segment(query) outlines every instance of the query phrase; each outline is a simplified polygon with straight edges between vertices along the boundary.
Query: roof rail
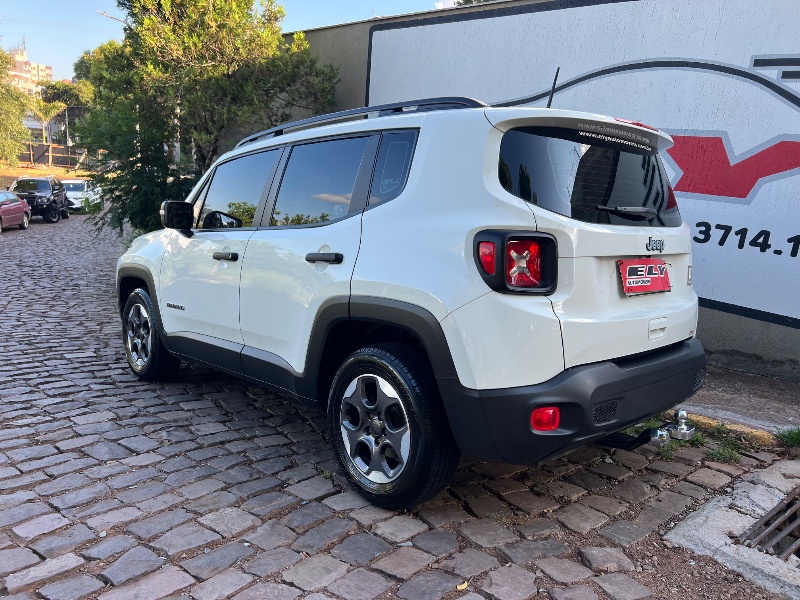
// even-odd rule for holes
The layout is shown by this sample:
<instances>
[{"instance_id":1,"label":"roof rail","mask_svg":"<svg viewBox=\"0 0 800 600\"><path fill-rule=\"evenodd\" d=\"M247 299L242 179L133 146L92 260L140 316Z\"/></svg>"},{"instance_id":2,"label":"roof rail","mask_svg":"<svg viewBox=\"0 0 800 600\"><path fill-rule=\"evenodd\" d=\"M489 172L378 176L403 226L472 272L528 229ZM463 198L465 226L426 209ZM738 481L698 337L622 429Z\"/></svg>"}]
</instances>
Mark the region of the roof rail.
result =
<instances>
[{"instance_id":1,"label":"roof rail","mask_svg":"<svg viewBox=\"0 0 800 600\"><path fill-rule=\"evenodd\" d=\"M284 124L260 132L242 139L236 146L237 147L263 139L282 135L290 130L314 127L330 123L352 119L361 116L368 118L372 116L386 116L398 113L415 111L420 112L455 109L489 107L490 106L476 99L464 97L439 97L353 109L313 117Z\"/></svg>"}]
</instances>

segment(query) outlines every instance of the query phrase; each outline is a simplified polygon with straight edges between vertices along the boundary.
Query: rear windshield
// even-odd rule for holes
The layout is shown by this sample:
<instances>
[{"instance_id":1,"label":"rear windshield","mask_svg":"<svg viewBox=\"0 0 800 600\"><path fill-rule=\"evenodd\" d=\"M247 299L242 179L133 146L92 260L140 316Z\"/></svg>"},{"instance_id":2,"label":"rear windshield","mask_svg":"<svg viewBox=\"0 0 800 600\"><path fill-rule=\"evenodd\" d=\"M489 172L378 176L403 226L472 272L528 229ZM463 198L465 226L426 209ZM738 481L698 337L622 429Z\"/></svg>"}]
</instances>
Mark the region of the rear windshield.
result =
<instances>
[{"instance_id":1,"label":"rear windshield","mask_svg":"<svg viewBox=\"0 0 800 600\"><path fill-rule=\"evenodd\" d=\"M509 192L526 201L565 216L586 222L615 225L674 227L681 225L681 218L661 161L656 151L643 145L606 137L602 140L594 133L555 128L534 127L513 129L504 134L501 144L499 167L500 184Z\"/></svg>"},{"instance_id":2,"label":"rear windshield","mask_svg":"<svg viewBox=\"0 0 800 600\"><path fill-rule=\"evenodd\" d=\"M86 182L66 182L64 183L66 191L79 192L86 191Z\"/></svg>"},{"instance_id":3,"label":"rear windshield","mask_svg":"<svg viewBox=\"0 0 800 600\"><path fill-rule=\"evenodd\" d=\"M24 179L16 181L11 188L16 191L50 191L50 186L48 180Z\"/></svg>"}]
</instances>

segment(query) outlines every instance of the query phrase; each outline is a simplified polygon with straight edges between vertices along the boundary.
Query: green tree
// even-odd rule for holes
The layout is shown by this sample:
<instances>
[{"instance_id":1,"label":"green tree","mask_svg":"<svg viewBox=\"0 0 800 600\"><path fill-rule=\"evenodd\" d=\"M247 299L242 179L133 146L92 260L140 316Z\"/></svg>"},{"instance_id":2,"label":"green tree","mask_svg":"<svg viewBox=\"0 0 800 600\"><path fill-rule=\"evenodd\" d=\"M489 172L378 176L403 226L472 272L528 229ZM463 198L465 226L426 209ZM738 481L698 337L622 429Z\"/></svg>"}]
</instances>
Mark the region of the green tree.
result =
<instances>
[{"instance_id":1,"label":"green tree","mask_svg":"<svg viewBox=\"0 0 800 600\"><path fill-rule=\"evenodd\" d=\"M25 94L13 87L7 76L12 62L12 57L0 48L0 160L15 166L18 161L18 156L24 149L22 142L28 138L29 134L28 130L23 124L23 120L28 110L28 99Z\"/></svg>"},{"instance_id":2,"label":"green tree","mask_svg":"<svg viewBox=\"0 0 800 600\"><path fill-rule=\"evenodd\" d=\"M94 106L78 125L81 142L93 158L90 163L111 207L97 219L98 226L111 225L121 228L125 221L144 231L158 227L158 205L165 199L182 199L199 175L210 168L227 136L243 131L253 132L285 121L298 111L313 114L330 109L338 76L334 67L318 65L301 33L287 43L280 31L283 9L271 0L263 0L255 6L252 0L227 0L218 3L205 0L118 0L118 4L128 15L123 43L110 42L86 53L75 63L76 79L89 81L94 89ZM191 160L174 160L176 144L193 149Z\"/></svg>"},{"instance_id":3,"label":"green tree","mask_svg":"<svg viewBox=\"0 0 800 600\"><path fill-rule=\"evenodd\" d=\"M198 169L203 172L209 168L218 154L224 134L244 128L251 130L276 125L289 119L297 108L315 114L331 108L338 75L334 67L317 65L301 32L289 44L284 40L280 26L285 11L272 0L262 0L255 6L253 0L228 0L224 2L210 2L203 0L119 0L120 7L127 11L132 28L131 38L139 50L156 84L174 89L181 126L192 140Z\"/></svg>"},{"instance_id":4,"label":"green tree","mask_svg":"<svg viewBox=\"0 0 800 600\"><path fill-rule=\"evenodd\" d=\"M137 234L160 227L158 212L159 204L165 200L183 200L195 181L193 169L186 169L170 160L164 145L175 139L177 128L172 109L174 97L154 89L146 70L140 67L137 56L130 43L111 41L84 55L78 62L95 89L95 105L76 125L77 133L87 151L87 167L94 172L93 178L100 188L109 208L93 217L97 229L106 226L117 228L122 235L124 224L129 223Z\"/></svg>"},{"instance_id":5,"label":"green tree","mask_svg":"<svg viewBox=\"0 0 800 600\"><path fill-rule=\"evenodd\" d=\"M43 143L47 143L46 128L51 121L67 107L63 102L46 102L40 98L34 98L29 107L35 118L40 122L42 129L42 139Z\"/></svg>"},{"instance_id":6,"label":"green tree","mask_svg":"<svg viewBox=\"0 0 800 600\"><path fill-rule=\"evenodd\" d=\"M94 88L89 80L78 80L74 83L59 81L51 81L41 82L41 98L46 102L60 102L67 106L65 110L54 118L53 122L61 125L66 124L68 129L74 130L75 122L83 116L88 108L94 103Z\"/></svg>"},{"instance_id":7,"label":"green tree","mask_svg":"<svg viewBox=\"0 0 800 600\"><path fill-rule=\"evenodd\" d=\"M86 106L90 106L94 99L94 88L90 81L86 80L78 80L74 83L69 83L61 81L47 81L41 83L41 98L46 102L61 102L70 107Z\"/></svg>"}]
</instances>

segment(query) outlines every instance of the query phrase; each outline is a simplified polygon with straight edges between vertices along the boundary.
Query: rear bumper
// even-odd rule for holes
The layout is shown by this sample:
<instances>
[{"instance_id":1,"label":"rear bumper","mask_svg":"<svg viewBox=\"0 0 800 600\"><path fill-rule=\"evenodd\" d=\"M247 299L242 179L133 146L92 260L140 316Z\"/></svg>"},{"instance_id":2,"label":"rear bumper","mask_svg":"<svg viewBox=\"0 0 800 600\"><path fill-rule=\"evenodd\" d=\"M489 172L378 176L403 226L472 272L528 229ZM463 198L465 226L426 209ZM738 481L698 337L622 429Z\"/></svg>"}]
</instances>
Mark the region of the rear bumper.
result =
<instances>
[{"instance_id":1,"label":"rear bumper","mask_svg":"<svg viewBox=\"0 0 800 600\"><path fill-rule=\"evenodd\" d=\"M475 390L462 387L457 378L441 378L437 379L453 434L463 453L486 460L500 460L514 464L538 464L560 456L568 451L609 435L675 406L689 397L701 386L706 360L704 349L697 339L692 338L651 352L571 368L548 381L537 385L497 390ZM530 426L530 413L536 406L559 406L561 410L561 424L558 430L547 432L534 432Z\"/></svg>"}]
</instances>

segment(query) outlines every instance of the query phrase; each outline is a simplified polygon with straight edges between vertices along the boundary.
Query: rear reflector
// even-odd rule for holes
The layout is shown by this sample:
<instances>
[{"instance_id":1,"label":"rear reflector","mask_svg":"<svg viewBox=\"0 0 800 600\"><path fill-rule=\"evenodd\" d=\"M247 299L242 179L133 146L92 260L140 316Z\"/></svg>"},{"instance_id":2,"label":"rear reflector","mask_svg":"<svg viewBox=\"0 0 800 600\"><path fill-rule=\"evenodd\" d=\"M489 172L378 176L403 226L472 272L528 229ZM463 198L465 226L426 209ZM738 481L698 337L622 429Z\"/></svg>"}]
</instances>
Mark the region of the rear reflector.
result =
<instances>
[{"instance_id":1,"label":"rear reflector","mask_svg":"<svg viewBox=\"0 0 800 600\"><path fill-rule=\"evenodd\" d=\"M491 275L495 275L495 244L492 242L480 242L478 252L480 262L486 274Z\"/></svg>"},{"instance_id":2,"label":"rear reflector","mask_svg":"<svg viewBox=\"0 0 800 600\"><path fill-rule=\"evenodd\" d=\"M560 409L557 407L538 407L533 410L530 418L531 428L536 431L550 431L558 429L560 422Z\"/></svg>"},{"instance_id":3,"label":"rear reflector","mask_svg":"<svg viewBox=\"0 0 800 600\"><path fill-rule=\"evenodd\" d=\"M542 282L541 261L541 250L539 241L533 240L508 240L506 247L506 281L508 285L520 288L534 288L540 286Z\"/></svg>"}]
</instances>

